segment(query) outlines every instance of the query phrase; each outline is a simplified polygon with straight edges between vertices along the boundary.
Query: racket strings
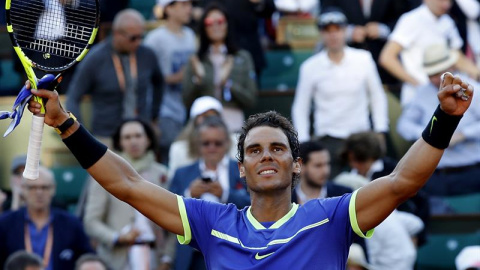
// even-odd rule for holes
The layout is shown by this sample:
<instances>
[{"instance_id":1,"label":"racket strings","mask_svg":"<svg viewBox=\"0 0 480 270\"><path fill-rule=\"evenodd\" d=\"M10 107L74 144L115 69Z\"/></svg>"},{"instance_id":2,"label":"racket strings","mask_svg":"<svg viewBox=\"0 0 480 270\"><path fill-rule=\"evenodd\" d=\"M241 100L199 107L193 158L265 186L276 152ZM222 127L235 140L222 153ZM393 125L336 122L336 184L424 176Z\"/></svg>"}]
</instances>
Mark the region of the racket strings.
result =
<instances>
[{"instance_id":1,"label":"racket strings","mask_svg":"<svg viewBox=\"0 0 480 270\"><path fill-rule=\"evenodd\" d=\"M10 15L14 34L20 47L25 50L26 55L34 62L40 66L49 67L60 67L68 64L82 53L88 44L98 20L98 8L95 0L19 0L11 2Z\"/></svg>"}]
</instances>

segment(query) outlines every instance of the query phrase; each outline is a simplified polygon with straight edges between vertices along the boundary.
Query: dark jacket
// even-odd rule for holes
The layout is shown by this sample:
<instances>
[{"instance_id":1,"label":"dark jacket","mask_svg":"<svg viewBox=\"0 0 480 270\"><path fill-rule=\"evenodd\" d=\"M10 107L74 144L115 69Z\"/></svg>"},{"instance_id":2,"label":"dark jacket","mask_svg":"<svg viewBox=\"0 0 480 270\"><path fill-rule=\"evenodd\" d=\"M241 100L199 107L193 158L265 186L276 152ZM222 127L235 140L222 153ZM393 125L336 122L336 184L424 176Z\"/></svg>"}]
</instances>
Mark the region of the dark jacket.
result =
<instances>
[{"instance_id":1,"label":"dark jacket","mask_svg":"<svg viewBox=\"0 0 480 270\"><path fill-rule=\"evenodd\" d=\"M124 95L119 85L112 58L113 51L112 44L112 39L109 38L94 46L83 61L78 64L68 90L66 106L77 118L81 117L80 108L80 104L82 97L86 94L91 95L92 109L91 121L92 120L91 130L94 135L110 137L122 121L123 103ZM139 117L148 122L152 121L158 117L161 101L163 94L163 77L156 56L152 50L142 45L140 45L136 52L136 58L138 75L137 80L136 106Z\"/></svg>"},{"instance_id":2,"label":"dark jacket","mask_svg":"<svg viewBox=\"0 0 480 270\"><path fill-rule=\"evenodd\" d=\"M82 225L79 219L68 213L62 210L52 208L51 213L53 217L53 244L51 257L53 269L74 269L75 261L82 255L86 253L92 253L93 251L90 246L89 241L85 233ZM25 226L26 208L22 208L16 211L7 212L0 216L0 266L3 267L8 256L16 251L25 249L24 230Z\"/></svg>"}]
</instances>

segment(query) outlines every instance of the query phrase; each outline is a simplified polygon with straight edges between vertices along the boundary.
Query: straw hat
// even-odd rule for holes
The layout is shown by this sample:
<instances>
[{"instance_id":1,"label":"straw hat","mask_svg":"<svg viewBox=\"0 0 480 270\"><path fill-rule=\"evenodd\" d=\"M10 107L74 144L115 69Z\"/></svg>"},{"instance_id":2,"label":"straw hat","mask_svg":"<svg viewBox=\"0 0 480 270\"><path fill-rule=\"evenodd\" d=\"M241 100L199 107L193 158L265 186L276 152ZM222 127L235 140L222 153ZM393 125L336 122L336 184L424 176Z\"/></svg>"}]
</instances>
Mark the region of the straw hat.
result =
<instances>
[{"instance_id":1,"label":"straw hat","mask_svg":"<svg viewBox=\"0 0 480 270\"><path fill-rule=\"evenodd\" d=\"M459 56L457 51L449 49L446 44L435 44L426 48L423 59L423 64L425 72L430 76L443 72L447 70L454 65L457 61Z\"/></svg>"}]
</instances>

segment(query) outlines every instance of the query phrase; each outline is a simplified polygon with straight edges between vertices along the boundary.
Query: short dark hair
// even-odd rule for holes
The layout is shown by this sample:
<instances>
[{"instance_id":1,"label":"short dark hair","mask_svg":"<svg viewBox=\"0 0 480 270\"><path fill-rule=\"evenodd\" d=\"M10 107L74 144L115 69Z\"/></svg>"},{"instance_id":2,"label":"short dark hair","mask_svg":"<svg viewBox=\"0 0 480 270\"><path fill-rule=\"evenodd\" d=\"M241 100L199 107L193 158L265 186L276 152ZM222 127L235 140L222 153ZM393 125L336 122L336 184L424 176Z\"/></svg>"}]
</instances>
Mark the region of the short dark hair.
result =
<instances>
[{"instance_id":1,"label":"short dark hair","mask_svg":"<svg viewBox=\"0 0 480 270\"><path fill-rule=\"evenodd\" d=\"M154 130L153 129L150 124L149 124L143 120L138 118L131 118L123 120L116 130L113 136L112 135L113 144L113 148L118 151L122 151L120 144L120 135L122 127L126 124L131 122L135 122L140 123L143 127L147 137L149 138L150 142L150 144L147 150L153 150L155 153L157 150L157 141Z\"/></svg>"},{"instance_id":2,"label":"short dark hair","mask_svg":"<svg viewBox=\"0 0 480 270\"><path fill-rule=\"evenodd\" d=\"M356 161L364 162L370 159L377 160L384 156L384 152L382 148L380 140L375 132L359 132L351 135L347 138L343 147L340 153L340 156L343 162L348 163L348 158L350 152Z\"/></svg>"},{"instance_id":3,"label":"short dark hair","mask_svg":"<svg viewBox=\"0 0 480 270\"><path fill-rule=\"evenodd\" d=\"M246 137L250 131L254 128L264 126L275 128L280 128L286 136L288 140L291 151L292 156L294 161L298 160L299 154L299 147L298 134L293 125L289 120L274 110L262 113L258 113L250 116L245 122L242 128L242 131L239 137L237 147L237 160L242 164L244 160L244 145ZM299 178L299 174L295 173L294 172L292 180L292 186L298 182Z\"/></svg>"},{"instance_id":4,"label":"short dark hair","mask_svg":"<svg viewBox=\"0 0 480 270\"><path fill-rule=\"evenodd\" d=\"M84 254L78 258L75 264L75 270L79 270L82 265L83 264L87 262L97 262L103 265L107 270L110 269L107 265L105 261L98 256L98 255L90 253L85 253L87 254Z\"/></svg>"},{"instance_id":5,"label":"short dark hair","mask_svg":"<svg viewBox=\"0 0 480 270\"><path fill-rule=\"evenodd\" d=\"M302 160L303 164L307 164L309 160L309 157L310 153L315 152L324 151L328 151L323 144L317 141L307 141L309 142L304 142L300 144L300 153L299 155Z\"/></svg>"},{"instance_id":6,"label":"short dark hair","mask_svg":"<svg viewBox=\"0 0 480 270\"><path fill-rule=\"evenodd\" d=\"M28 267L31 266L42 267L43 262L42 261L42 260L38 255L33 253L29 253L23 250L21 250L11 254L7 259L5 265L5 270L24 270Z\"/></svg>"}]
</instances>

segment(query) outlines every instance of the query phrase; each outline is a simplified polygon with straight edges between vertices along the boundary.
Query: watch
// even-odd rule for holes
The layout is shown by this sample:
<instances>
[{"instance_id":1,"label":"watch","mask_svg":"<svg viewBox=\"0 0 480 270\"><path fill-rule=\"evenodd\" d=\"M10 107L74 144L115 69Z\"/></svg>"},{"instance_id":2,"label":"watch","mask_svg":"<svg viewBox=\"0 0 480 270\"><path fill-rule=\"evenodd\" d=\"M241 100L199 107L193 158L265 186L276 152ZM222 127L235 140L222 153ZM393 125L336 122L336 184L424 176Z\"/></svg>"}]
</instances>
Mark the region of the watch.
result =
<instances>
[{"instance_id":1,"label":"watch","mask_svg":"<svg viewBox=\"0 0 480 270\"><path fill-rule=\"evenodd\" d=\"M62 134L69 128L74 124L77 119L69 110L68 115L69 113L69 118L64 122L60 125L55 128L54 128L57 133L61 135Z\"/></svg>"}]
</instances>

